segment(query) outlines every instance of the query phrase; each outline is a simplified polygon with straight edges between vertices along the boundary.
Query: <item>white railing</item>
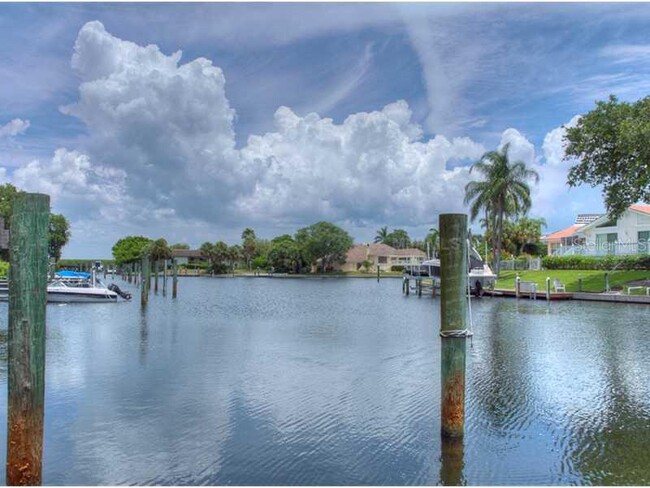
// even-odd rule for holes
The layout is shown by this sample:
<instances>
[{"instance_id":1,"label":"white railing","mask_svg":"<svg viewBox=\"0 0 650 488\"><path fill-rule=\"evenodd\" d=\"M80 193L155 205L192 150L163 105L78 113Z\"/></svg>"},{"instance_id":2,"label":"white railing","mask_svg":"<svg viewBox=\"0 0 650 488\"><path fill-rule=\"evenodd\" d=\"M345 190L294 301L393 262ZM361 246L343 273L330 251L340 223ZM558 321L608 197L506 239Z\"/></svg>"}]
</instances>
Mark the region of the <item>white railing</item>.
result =
<instances>
[{"instance_id":1,"label":"white railing","mask_svg":"<svg viewBox=\"0 0 650 488\"><path fill-rule=\"evenodd\" d=\"M541 258L524 258L520 259L501 261L500 264L500 270L541 270Z\"/></svg>"},{"instance_id":2,"label":"white railing","mask_svg":"<svg viewBox=\"0 0 650 488\"><path fill-rule=\"evenodd\" d=\"M569 256L574 255L595 256L618 255L631 255L646 254L650 253L650 246L648 242L641 241L639 242L625 242L603 243L599 244L593 243L587 243L580 245L561 246L553 250L553 256Z\"/></svg>"}]
</instances>

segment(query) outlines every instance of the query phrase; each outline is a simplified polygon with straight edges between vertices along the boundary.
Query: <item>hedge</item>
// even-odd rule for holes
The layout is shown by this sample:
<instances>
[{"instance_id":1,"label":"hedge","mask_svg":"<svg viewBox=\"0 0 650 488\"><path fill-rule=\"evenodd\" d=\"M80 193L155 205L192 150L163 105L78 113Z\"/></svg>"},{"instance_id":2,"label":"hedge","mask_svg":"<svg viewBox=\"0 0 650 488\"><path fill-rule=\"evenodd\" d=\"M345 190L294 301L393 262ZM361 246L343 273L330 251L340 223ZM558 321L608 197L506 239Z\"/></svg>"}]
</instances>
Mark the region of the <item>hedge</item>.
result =
<instances>
[{"instance_id":1,"label":"hedge","mask_svg":"<svg viewBox=\"0 0 650 488\"><path fill-rule=\"evenodd\" d=\"M402 265L392 265L391 267L391 271L394 272L403 272L404 270L404 266Z\"/></svg>"},{"instance_id":2,"label":"hedge","mask_svg":"<svg viewBox=\"0 0 650 488\"><path fill-rule=\"evenodd\" d=\"M613 255L601 256L585 256L578 255L574 256L547 256L542 259L542 264L545 269L584 270L611 270L615 268L618 270L650 270L650 255L637 255L617 256Z\"/></svg>"}]
</instances>

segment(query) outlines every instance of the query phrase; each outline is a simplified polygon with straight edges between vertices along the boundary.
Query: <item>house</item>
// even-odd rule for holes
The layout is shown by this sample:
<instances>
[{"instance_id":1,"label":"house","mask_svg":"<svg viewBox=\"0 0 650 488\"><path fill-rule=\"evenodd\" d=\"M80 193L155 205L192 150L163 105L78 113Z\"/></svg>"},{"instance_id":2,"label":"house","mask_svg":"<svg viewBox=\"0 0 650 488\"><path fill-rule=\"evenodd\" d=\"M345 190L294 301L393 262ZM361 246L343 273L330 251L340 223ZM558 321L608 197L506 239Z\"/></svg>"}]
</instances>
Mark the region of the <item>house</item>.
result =
<instances>
[{"instance_id":1,"label":"house","mask_svg":"<svg viewBox=\"0 0 650 488\"><path fill-rule=\"evenodd\" d=\"M584 240L577 234L578 230L601 217L602 214L577 214L574 224L564 229L554 232L543 237L539 240L547 244L547 255L552 255L560 252L564 249L571 246L584 244Z\"/></svg>"},{"instance_id":2,"label":"house","mask_svg":"<svg viewBox=\"0 0 650 488\"><path fill-rule=\"evenodd\" d=\"M596 219L575 229L565 238L560 237L560 245L555 247L552 253L554 255L584 255L597 256L611 254L615 255L650 254L650 205L644 204L631 205L618 219L613 219L607 215L601 215ZM551 245L549 241L553 234L547 237L547 243Z\"/></svg>"},{"instance_id":3,"label":"house","mask_svg":"<svg viewBox=\"0 0 650 488\"><path fill-rule=\"evenodd\" d=\"M206 261L206 258L202 254L200 250L178 249L172 249L172 256L176 261L177 265L185 265L185 266L197 263L198 262Z\"/></svg>"},{"instance_id":4,"label":"house","mask_svg":"<svg viewBox=\"0 0 650 488\"><path fill-rule=\"evenodd\" d=\"M409 264L418 264L422 262L426 259L426 254L419 249L396 249L383 243L376 243L372 244L358 244L353 246L347 253L345 263L337 268L343 271L356 271L364 269L364 262L369 264L369 269L374 270L378 267L383 271L390 271L393 266L403 266Z\"/></svg>"}]
</instances>

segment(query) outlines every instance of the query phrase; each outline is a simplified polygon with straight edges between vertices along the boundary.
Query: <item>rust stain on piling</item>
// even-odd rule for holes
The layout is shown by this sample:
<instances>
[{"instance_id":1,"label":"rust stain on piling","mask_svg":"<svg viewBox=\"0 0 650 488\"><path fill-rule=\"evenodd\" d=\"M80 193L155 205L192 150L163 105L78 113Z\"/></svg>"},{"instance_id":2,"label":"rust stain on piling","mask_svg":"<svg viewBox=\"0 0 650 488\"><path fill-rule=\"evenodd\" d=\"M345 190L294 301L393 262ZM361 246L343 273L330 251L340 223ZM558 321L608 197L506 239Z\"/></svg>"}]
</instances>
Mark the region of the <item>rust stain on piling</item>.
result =
<instances>
[{"instance_id":1,"label":"rust stain on piling","mask_svg":"<svg viewBox=\"0 0 650 488\"><path fill-rule=\"evenodd\" d=\"M458 372L449 377L443 384L442 399L442 433L451 437L458 437L463 435L464 423L464 400L465 380L463 372Z\"/></svg>"},{"instance_id":2,"label":"rust stain on piling","mask_svg":"<svg viewBox=\"0 0 650 488\"><path fill-rule=\"evenodd\" d=\"M28 414L18 406L14 410L20 413L9 417L8 448L6 470L6 477L7 485L14 486L32 486L41 484L42 476L42 449L43 427L43 412L34 412Z\"/></svg>"}]
</instances>

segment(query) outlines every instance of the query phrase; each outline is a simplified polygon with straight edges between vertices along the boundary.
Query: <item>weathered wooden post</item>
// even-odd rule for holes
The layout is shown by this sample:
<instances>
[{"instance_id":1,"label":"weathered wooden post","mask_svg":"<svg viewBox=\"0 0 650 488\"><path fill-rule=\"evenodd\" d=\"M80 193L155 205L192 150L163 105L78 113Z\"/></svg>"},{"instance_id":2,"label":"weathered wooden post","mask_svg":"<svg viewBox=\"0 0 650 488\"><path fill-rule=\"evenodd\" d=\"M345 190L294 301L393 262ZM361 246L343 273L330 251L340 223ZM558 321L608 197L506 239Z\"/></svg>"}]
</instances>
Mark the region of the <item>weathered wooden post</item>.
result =
<instances>
[{"instance_id":1,"label":"weathered wooden post","mask_svg":"<svg viewBox=\"0 0 650 488\"><path fill-rule=\"evenodd\" d=\"M549 301L550 301L550 277L547 277L546 280L546 300Z\"/></svg>"},{"instance_id":2,"label":"weathered wooden post","mask_svg":"<svg viewBox=\"0 0 650 488\"><path fill-rule=\"evenodd\" d=\"M167 270L168 268L167 263L167 259L165 259L164 262L163 276L162 293L163 297L166 297L167 289Z\"/></svg>"},{"instance_id":3,"label":"weathered wooden post","mask_svg":"<svg viewBox=\"0 0 650 488\"><path fill-rule=\"evenodd\" d=\"M406 288L406 295L409 296L410 292L410 282L409 278L406 278L406 284L405 282Z\"/></svg>"},{"instance_id":4,"label":"weathered wooden post","mask_svg":"<svg viewBox=\"0 0 650 488\"><path fill-rule=\"evenodd\" d=\"M380 280L380 267L378 263L377 268L377 282L381 281Z\"/></svg>"},{"instance_id":5,"label":"weathered wooden post","mask_svg":"<svg viewBox=\"0 0 650 488\"><path fill-rule=\"evenodd\" d=\"M582 278L580 274L579 273L578 284L578 292L582 292Z\"/></svg>"},{"instance_id":6,"label":"weathered wooden post","mask_svg":"<svg viewBox=\"0 0 650 488\"><path fill-rule=\"evenodd\" d=\"M608 276L608 272L606 272L605 275L605 291L608 292L610 291L609 281Z\"/></svg>"},{"instance_id":7,"label":"weathered wooden post","mask_svg":"<svg viewBox=\"0 0 650 488\"><path fill-rule=\"evenodd\" d=\"M41 194L19 193L15 196L10 224L10 257L8 303L9 320L8 329L8 420L6 481L8 485L40 485L42 481L42 466L44 398L45 336L46 302L47 296L49 196Z\"/></svg>"},{"instance_id":8,"label":"weathered wooden post","mask_svg":"<svg viewBox=\"0 0 650 488\"><path fill-rule=\"evenodd\" d=\"M149 280L142 278L141 281L141 306L144 307L147 305L148 299L148 288ZM141 261L141 266L142 272L146 274L148 272L149 264L149 260L148 256L144 256Z\"/></svg>"},{"instance_id":9,"label":"weathered wooden post","mask_svg":"<svg viewBox=\"0 0 650 488\"><path fill-rule=\"evenodd\" d=\"M172 298L176 298L177 296L177 285L178 281L177 270L177 263L175 258L172 258L173 277L172 288Z\"/></svg>"},{"instance_id":10,"label":"weathered wooden post","mask_svg":"<svg viewBox=\"0 0 650 488\"><path fill-rule=\"evenodd\" d=\"M159 260L157 259L155 260L154 261L154 291L157 295L158 291L158 285L159 265Z\"/></svg>"},{"instance_id":11,"label":"weathered wooden post","mask_svg":"<svg viewBox=\"0 0 650 488\"><path fill-rule=\"evenodd\" d=\"M462 437L464 432L465 366L466 357L467 317L468 260L467 245L467 216L463 214L441 214L439 219L440 229L441 313L440 333L441 337L441 434L446 437Z\"/></svg>"},{"instance_id":12,"label":"weathered wooden post","mask_svg":"<svg viewBox=\"0 0 650 488\"><path fill-rule=\"evenodd\" d=\"M420 277L419 276L416 280L416 288L418 297L421 297L422 295L422 278Z\"/></svg>"},{"instance_id":13,"label":"weathered wooden post","mask_svg":"<svg viewBox=\"0 0 650 488\"><path fill-rule=\"evenodd\" d=\"M515 294L516 298L519 298L520 294L520 278L517 274L515 281Z\"/></svg>"},{"instance_id":14,"label":"weathered wooden post","mask_svg":"<svg viewBox=\"0 0 650 488\"><path fill-rule=\"evenodd\" d=\"M464 442L463 438L443 438L441 444L441 455L440 480L443 486L459 486L463 485L464 454Z\"/></svg>"}]
</instances>

